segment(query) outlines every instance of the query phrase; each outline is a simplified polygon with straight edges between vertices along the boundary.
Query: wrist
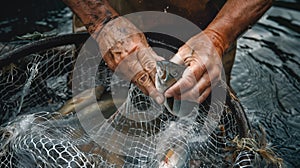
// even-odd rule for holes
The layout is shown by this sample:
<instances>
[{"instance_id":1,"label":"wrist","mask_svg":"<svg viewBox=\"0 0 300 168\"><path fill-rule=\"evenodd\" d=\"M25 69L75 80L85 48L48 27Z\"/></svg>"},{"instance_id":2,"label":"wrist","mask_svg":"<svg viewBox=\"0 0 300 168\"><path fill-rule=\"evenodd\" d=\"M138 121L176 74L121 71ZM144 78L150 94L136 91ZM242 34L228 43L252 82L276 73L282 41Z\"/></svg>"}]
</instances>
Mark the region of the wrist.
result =
<instances>
[{"instance_id":1,"label":"wrist","mask_svg":"<svg viewBox=\"0 0 300 168\"><path fill-rule=\"evenodd\" d=\"M97 33L91 34L97 42L102 56L105 61L112 70L116 70L115 69L123 59L133 56L139 53L140 50L144 49L149 47L145 35L133 24L129 20L124 17L119 17L110 21Z\"/></svg>"},{"instance_id":2,"label":"wrist","mask_svg":"<svg viewBox=\"0 0 300 168\"><path fill-rule=\"evenodd\" d=\"M98 43L102 54L105 55L106 53L107 52L117 48L122 49L123 52L129 52L129 53L133 50L139 49L139 48L148 46L148 44L144 35L139 29L128 20L123 17L119 17L109 22L97 33L93 36Z\"/></svg>"},{"instance_id":3,"label":"wrist","mask_svg":"<svg viewBox=\"0 0 300 168\"><path fill-rule=\"evenodd\" d=\"M91 34L97 31L97 30L101 30L105 23L114 18L118 16L118 14L109 4L107 0L84 0L86 1L78 0L62 0L66 5L70 7L75 14L79 17L81 21L87 29L90 34Z\"/></svg>"},{"instance_id":4,"label":"wrist","mask_svg":"<svg viewBox=\"0 0 300 168\"><path fill-rule=\"evenodd\" d=\"M216 49L219 56L222 57L227 49L230 47L230 42L221 34L217 31L213 30L215 29L210 29L209 28L205 29L202 33L204 33L209 39L213 44L215 46L215 50Z\"/></svg>"}]
</instances>

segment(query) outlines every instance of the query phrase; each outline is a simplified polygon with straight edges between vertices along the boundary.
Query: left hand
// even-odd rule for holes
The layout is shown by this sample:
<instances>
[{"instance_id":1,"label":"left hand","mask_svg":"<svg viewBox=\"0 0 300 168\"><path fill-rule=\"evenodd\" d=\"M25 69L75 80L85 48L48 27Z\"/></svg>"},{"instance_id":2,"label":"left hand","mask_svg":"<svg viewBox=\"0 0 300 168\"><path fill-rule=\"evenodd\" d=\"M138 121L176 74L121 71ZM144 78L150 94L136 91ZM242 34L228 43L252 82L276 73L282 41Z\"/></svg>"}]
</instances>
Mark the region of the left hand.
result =
<instances>
[{"instance_id":1,"label":"left hand","mask_svg":"<svg viewBox=\"0 0 300 168\"><path fill-rule=\"evenodd\" d=\"M210 94L212 89L221 78L221 74L223 69L222 64L222 57L225 47L224 43L221 38L218 34L211 30L204 30L187 41L183 46L179 48L178 53L169 61L179 64L185 64L187 67L183 74L182 78L165 92L165 97L173 97L176 99L188 100L200 103L204 101Z\"/></svg>"},{"instance_id":2,"label":"left hand","mask_svg":"<svg viewBox=\"0 0 300 168\"><path fill-rule=\"evenodd\" d=\"M144 93L155 99L157 103L161 104L164 100L163 96L156 88L154 83L155 79L156 69L156 61L162 60L163 58L157 55L154 51L149 45L143 33L134 25L128 20L124 17L119 17L113 20L112 20L105 25L97 36L95 36L99 46L103 58L109 67L118 74L124 78L136 84L141 90Z\"/></svg>"}]
</instances>

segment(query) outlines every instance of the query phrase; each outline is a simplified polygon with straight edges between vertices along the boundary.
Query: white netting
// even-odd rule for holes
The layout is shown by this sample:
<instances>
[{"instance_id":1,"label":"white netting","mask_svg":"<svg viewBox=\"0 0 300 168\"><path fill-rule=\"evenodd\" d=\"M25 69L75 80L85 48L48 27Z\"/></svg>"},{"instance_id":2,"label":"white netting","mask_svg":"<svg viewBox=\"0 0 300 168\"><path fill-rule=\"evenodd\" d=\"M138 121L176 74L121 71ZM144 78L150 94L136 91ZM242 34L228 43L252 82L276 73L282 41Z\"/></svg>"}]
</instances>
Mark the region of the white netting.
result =
<instances>
[{"instance_id":1,"label":"white netting","mask_svg":"<svg viewBox=\"0 0 300 168\"><path fill-rule=\"evenodd\" d=\"M28 56L16 63L12 63L6 67L2 69L0 78L1 98L0 107L4 116L0 118L2 122L7 119L16 115L21 111L39 110L37 108L47 108L51 109L69 98L71 94L70 90L66 89L68 78L71 72L72 64L72 51L68 45L60 48L48 50L41 54L36 53ZM37 109L32 109L32 107L36 107Z\"/></svg>"},{"instance_id":2,"label":"white netting","mask_svg":"<svg viewBox=\"0 0 300 168\"><path fill-rule=\"evenodd\" d=\"M111 86L116 85L122 85L122 81L115 81L111 84L111 71L101 61L97 74L96 85L103 88L101 94L96 96L97 103L83 103L79 109L71 108L66 111L67 100L72 98L70 86L74 80L71 76L75 62L74 54L75 50L73 45L49 49L43 52L33 53L1 69L0 92L0 106L2 115L1 119L2 125L0 129L0 159L1 167L145 167L245 167L250 166L260 157L255 152L245 148L238 148L235 138L246 136L248 129L248 124L245 115L238 102L228 93L225 102L219 101L211 103L209 99L199 106L194 108L190 114L180 118L171 114L162 106L157 104L133 85L129 84L128 96L121 102L117 111L112 99ZM216 123L212 122L208 112L212 110L218 119ZM97 119L99 113L107 113L105 117L101 122Z\"/></svg>"}]
</instances>

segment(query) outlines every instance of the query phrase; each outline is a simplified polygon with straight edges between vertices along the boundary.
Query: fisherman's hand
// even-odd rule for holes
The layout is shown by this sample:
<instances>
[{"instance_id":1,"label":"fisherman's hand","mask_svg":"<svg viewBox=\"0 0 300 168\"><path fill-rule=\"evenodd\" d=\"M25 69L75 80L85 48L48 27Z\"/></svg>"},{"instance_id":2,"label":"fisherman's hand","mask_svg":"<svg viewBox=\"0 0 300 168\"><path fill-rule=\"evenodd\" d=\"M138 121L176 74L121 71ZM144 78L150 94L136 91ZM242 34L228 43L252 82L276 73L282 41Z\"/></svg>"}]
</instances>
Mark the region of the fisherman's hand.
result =
<instances>
[{"instance_id":1,"label":"fisherman's hand","mask_svg":"<svg viewBox=\"0 0 300 168\"><path fill-rule=\"evenodd\" d=\"M109 67L117 73L129 80L135 83L144 93L149 95L153 98L159 103L163 103L164 98L162 94L157 91L154 84L155 80L156 67L156 61L162 60L149 46L143 33L136 28L132 23L125 18L119 17L113 20L112 20L107 23L96 37L95 37L99 45L103 58Z\"/></svg>"},{"instance_id":2,"label":"fisherman's hand","mask_svg":"<svg viewBox=\"0 0 300 168\"><path fill-rule=\"evenodd\" d=\"M224 46L222 39L218 34L211 30L205 30L190 39L179 49L177 54L170 60L173 62L179 64L185 64L187 67L183 74L182 78L165 92L165 97L174 97L177 99L188 100L197 102L201 103L208 97L216 83L221 79L222 65L221 57L222 57L224 50Z\"/></svg>"}]
</instances>

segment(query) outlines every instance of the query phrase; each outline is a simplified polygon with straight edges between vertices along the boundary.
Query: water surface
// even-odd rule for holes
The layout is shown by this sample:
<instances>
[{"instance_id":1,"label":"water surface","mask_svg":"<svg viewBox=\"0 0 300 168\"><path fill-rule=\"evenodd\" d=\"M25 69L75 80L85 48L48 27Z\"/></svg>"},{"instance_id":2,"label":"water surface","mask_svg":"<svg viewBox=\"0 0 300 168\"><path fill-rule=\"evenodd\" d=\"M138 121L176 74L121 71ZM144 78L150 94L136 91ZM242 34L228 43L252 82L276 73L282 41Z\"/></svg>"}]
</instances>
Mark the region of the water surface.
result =
<instances>
[{"instance_id":1,"label":"water surface","mask_svg":"<svg viewBox=\"0 0 300 168\"><path fill-rule=\"evenodd\" d=\"M296 8L300 6L299 3L290 3L293 5L287 5L288 3L274 3L277 5L272 7L256 25L244 35L238 42L238 50L235 64L233 69L231 85L237 93L240 100L245 108L251 123L256 127L260 125L264 127L267 133L267 139L272 147L285 161L287 167L300 167L300 102L300 42L300 11Z\"/></svg>"}]
</instances>

